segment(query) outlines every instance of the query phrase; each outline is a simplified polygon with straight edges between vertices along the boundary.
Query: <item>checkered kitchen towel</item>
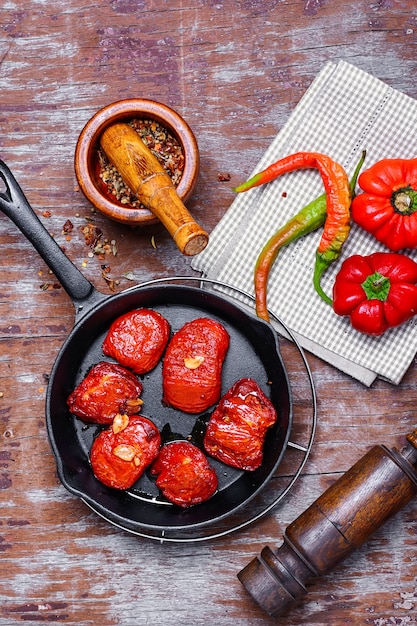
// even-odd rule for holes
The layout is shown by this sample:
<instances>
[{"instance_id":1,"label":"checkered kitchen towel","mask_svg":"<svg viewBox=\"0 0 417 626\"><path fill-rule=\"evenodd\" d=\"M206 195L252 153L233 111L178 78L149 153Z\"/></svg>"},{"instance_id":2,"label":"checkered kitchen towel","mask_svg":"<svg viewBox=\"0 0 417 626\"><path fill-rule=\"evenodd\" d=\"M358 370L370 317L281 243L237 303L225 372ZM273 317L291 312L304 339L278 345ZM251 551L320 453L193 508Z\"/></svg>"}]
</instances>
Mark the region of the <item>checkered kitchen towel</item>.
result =
<instances>
[{"instance_id":1,"label":"checkered kitchen towel","mask_svg":"<svg viewBox=\"0 0 417 626\"><path fill-rule=\"evenodd\" d=\"M365 168L383 158L411 158L417 156L417 141L413 142L417 126L417 102L361 70L343 61L326 64L307 91L252 173L258 172L283 156L300 151L324 152L343 165L350 178L364 148L367 152ZM315 293L312 282L315 253L321 234L321 228L285 248L279 253L270 276L268 287L268 308L290 328L304 348L370 386L377 376L398 385L417 352L417 323L414 319L376 339L352 330L348 319L338 317ZM253 295L253 269L260 250L269 237L303 206L323 192L320 174L315 170L303 170L287 174L266 185L238 195L212 233L208 247L192 261L192 267L205 277L223 282ZM343 259L355 253L364 255L387 249L354 224L341 257L324 275L322 282L325 292L331 293L335 276ZM416 252L411 255L417 261Z\"/></svg>"}]
</instances>

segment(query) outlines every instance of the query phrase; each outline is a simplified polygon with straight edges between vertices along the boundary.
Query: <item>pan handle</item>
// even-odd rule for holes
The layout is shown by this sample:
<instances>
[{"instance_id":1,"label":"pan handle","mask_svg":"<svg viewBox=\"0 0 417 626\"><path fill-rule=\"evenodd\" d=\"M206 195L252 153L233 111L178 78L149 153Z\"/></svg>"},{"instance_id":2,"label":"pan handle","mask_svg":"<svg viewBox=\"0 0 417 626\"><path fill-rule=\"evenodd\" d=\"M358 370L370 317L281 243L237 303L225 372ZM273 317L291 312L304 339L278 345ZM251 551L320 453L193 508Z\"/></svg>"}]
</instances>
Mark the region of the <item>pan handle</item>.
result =
<instances>
[{"instance_id":1,"label":"pan handle","mask_svg":"<svg viewBox=\"0 0 417 626\"><path fill-rule=\"evenodd\" d=\"M7 165L0 159L0 176L6 187L6 191L0 192L0 209L19 229L22 233L31 243L53 272L75 304L80 304L90 297L94 299L95 288L81 273L69 259L48 232L32 209L23 192Z\"/></svg>"}]
</instances>

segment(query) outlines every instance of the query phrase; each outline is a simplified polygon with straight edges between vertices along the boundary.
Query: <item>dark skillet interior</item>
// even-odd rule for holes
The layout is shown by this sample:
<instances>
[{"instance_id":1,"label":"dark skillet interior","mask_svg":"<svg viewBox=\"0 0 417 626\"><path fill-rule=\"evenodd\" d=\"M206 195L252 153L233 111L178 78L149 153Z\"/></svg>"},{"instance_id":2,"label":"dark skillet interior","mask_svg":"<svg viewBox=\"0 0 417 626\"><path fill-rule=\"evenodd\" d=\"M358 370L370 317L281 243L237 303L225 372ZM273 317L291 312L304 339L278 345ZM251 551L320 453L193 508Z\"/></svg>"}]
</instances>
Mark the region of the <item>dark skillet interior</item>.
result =
<instances>
[{"instance_id":1,"label":"dark skillet interior","mask_svg":"<svg viewBox=\"0 0 417 626\"><path fill-rule=\"evenodd\" d=\"M271 327L221 296L197 288L174 285L159 285L131 289L106 300L89 312L75 327L62 348L52 371L47 397L47 428L61 480L68 490L85 500L93 509L111 522L133 532L140 532L147 528L154 530L193 529L213 523L231 514L251 500L273 475L283 456L289 436L292 418L290 389L284 366L279 352L276 334ZM84 423L70 414L66 402L68 395L85 376L91 366L102 360L112 361L102 353L102 342L111 322L123 313L141 307L147 307L159 311L169 320L172 332L176 331L187 321L203 316L213 317L224 325L230 336L230 347L224 364L222 380L222 396L240 377L254 378L276 407L279 417L277 424L269 430L265 444L263 465L254 472L242 472L210 459L219 477L219 490L209 501L184 510L168 503L160 496L152 478L147 473L127 492L110 489L99 482L92 473L88 458L91 443L101 427ZM162 432L163 438L188 437L200 447L205 424L214 406L205 415L189 415L167 407L162 402L161 362L153 371L142 377L144 404L140 413L151 419Z\"/></svg>"}]
</instances>

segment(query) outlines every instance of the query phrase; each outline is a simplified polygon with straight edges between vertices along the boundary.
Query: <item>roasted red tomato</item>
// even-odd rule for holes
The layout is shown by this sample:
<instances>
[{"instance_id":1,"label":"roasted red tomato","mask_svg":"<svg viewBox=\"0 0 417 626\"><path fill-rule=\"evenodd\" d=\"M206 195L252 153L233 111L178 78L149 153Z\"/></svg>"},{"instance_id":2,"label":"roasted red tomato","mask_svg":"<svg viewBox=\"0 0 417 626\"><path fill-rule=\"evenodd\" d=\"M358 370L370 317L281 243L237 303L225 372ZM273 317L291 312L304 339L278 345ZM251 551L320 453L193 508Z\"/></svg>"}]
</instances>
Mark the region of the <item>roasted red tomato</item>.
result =
<instances>
[{"instance_id":1,"label":"roasted red tomato","mask_svg":"<svg viewBox=\"0 0 417 626\"><path fill-rule=\"evenodd\" d=\"M208 454L228 465L244 470L254 470L261 465L263 456L263 445L268 428L274 424L277 418L277 414L273 405L253 379L245 378L236 382L221 400L212 415L208 424L204 439L204 447Z\"/></svg>"},{"instance_id":2,"label":"roasted red tomato","mask_svg":"<svg viewBox=\"0 0 417 626\"><path fill-rule=\"evenodd\" d=\"M199 318L185 324L173 337L168 346L163 363L163 398L166 403L173 407L188 413L198 413L205 410L218 401L221 391L221 376L223 363L229 346L229 336L225 328L217 321L207 318Z\"/></svg>"},{"instance_id":3,"label":"roasted red tomato","mask_svg":"<svg viewBox=\"0 0 417 626\"><path fill-rule=\"evenodd\" d=\"M170 502L185 508L202 502L210 498L217 491L218 481L216 473L201 450L189 442L185 441L174 441L163 446L156 460L151 467L151 473L157 475L156 484L163 494Z\"/></svg>"},{"instance_id":4,"label":"roasted red tomato","mask_svg":"<svg viewBox=\"0 0 417 626\"><path fill-rule=\"evenodd\" d=\"M131 487L140 477L153 460L157 457L161 443L160 433L156 426L147 418L143 416L130 416L119 414L115 418L111 427L101 432L94 441L90 453L90 460L94 474L102 483L110 487L123 490Z\"/></svg>"},{"instance_id":5,"label":"roasted red tomato","mask_svg":"<svg viewBox=\"0 0 417 626\"><path fill-rule=\"evenodd\" d=\"M133 373L117 364L105 362L100 362L91 368L88 374L69 396L67 402L71 412L85 421L101 424L111 424L115 416L119 413L125 413L129 415L137 414L140 410L143 402L140 398L142 391L142 385Z\"/></svg>"},{"instance_id":6,"label":"roasted red tomato","mask_svg":"<svg viewBox=\"0 0 417 626\"><path fill-rule=\"evenodd\" d=\"M159 312L143 308L126 313L115 320L110 327L103 344L103 352L116 360L122 365L128 367L138 374L143 374L152 370L160 360L169 338L170 327L168 322Z\"/></svg>"}]
</instances>

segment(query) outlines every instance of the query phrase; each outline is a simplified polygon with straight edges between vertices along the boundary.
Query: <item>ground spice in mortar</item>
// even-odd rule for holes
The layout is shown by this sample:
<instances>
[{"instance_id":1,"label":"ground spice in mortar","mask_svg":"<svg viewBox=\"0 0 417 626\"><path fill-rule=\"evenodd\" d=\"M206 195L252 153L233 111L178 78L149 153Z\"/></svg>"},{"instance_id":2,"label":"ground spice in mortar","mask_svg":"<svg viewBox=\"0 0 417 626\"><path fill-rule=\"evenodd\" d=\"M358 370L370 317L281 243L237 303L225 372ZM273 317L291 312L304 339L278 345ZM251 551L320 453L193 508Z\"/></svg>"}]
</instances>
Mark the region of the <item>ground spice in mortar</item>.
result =
<instances>
[{"instance_id":1,"label":"ground spice in mortar","mask_svg":"<svg viewBox=\"0 0 417 626\"><path fill-rule=\"evenodd\" d=\"M151 151L165 169L173 182L174 186L178 186L182 176L184 168L185 160L181 144L166 128L154 120L147 120L133 119L129 123L137 132L145 144ZM123 205L127 205L136 208L144 208L129 188L125 184L120 174L117 170L109 161L103 150L99 149L98 153L99 157L99 175L106 187L109 194Z\"/></svg>"}]
</instances>

